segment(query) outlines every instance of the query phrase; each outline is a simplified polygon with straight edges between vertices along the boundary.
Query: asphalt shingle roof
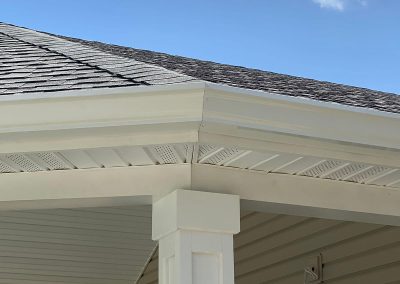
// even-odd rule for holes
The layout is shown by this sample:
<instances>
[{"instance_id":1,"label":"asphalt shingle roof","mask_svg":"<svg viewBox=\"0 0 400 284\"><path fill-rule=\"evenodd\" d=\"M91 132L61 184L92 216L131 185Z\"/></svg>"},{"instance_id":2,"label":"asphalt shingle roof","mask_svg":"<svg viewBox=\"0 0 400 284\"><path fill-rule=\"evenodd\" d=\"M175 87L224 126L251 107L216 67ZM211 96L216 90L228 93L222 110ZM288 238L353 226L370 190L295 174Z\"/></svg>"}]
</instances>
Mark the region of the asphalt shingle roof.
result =
<instances>
[{"instance_id":1,"label":"asphalt shingle roof","mask_svg":"<svg viewBox=\"0 0 400 284\"><path fill-rule=\"evenodd\" d=\"M400 113L400 99L399 95L362 88L320 81L259 70L199 60L150 51L48 34L0 23L0 94L15 94L22 93L105 87L116 87L142 85L158 85L197 81L205 81L249 89L260 90L283 95L301 97L359 107L379 110L387 112Z\"/></svg>"}]
</instances>

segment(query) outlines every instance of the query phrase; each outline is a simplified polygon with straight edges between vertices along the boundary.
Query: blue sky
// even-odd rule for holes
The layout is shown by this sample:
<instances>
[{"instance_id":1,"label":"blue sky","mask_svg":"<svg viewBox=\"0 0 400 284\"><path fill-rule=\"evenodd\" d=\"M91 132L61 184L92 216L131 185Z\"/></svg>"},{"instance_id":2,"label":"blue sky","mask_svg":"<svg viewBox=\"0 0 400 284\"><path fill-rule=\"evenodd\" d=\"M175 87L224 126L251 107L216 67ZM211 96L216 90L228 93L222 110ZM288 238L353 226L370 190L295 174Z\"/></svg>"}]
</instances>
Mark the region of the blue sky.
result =
<instances>
[{"instance_id":1,"label":"blue sky","mask_svg":"<svg viewBox=\"0 0 400 284\"><path fill-rule=\"evenodd\" d=\"M0 13L0 21L58 34L181 55L196 58L318 79L371 88L400 94L400 0L394 0L189 0L57 0L1 0Z\"/></svg>"}]
</instances>

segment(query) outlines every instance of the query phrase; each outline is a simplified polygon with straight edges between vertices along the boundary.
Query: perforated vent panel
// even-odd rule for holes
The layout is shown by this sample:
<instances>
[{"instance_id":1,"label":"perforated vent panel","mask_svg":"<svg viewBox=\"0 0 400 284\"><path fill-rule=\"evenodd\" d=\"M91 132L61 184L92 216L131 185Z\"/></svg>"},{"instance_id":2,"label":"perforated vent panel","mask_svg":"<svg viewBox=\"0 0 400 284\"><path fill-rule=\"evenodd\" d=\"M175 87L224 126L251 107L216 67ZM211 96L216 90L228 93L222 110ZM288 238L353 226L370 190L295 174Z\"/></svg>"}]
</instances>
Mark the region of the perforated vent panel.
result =
<instances>
[{"instance_id":1,"label":"perforated vent panel","mask_svg":"<svg viewBox=\"0 0 400 284\"><path fill-rule=\"evenodd\" d=\"M42 152L38 153L35 153L35 157L36 156L40 159L47 164L48 168L52 169L53 170L70 169L70 166L66 163L54 153L48 152Z\"/></svg>"},{"instance_id":2,"label":"perforated vent panel","mask_svg":"<svg viewBox=\"0 0 400 284\"><path fill-rule=\"evenodd\" d=\"M222 150L217 152L213 155L204 161L204 163L216 165L221 164L227 161L232 158L240 152L238 149L234 148L225 148Z\"/></svg>"},{"instance_id":3,"label":"perforated vent panel","mask_svg":"<svg viewBox=\"0 0 400 284\"><path fill-rule=\"evenodd\" d=\"M352 164L345 166L345 167L333 172L325 177L326 178L330 179L341 180L346 179L346 178L367 168L369 166L362 164Z\"/></svg>"},{"instance_id":4,"label":"perforated vent panel","mask_svg":"<svg viewBox=\"0 0 400 284\"><path fill-rule=\"evenodd\" d=\"M0 173L10 173L17 172L14 169L5 163L1 161L0 162Z\"/></svg>"},{"instance_id":5,"label":"perforated vent panel","mask_svg":"<svg viewBox=\"0 0 400 284\"><path fill-rule=\"evenodd\" d=\"M371 168L347 179L346 180L354 182L361 183L368 179L372 178L381 174L391 169L385 167L379 166L375 166Z\"/></svg>"},{"instance_id":6,"label":"perforated vent panel","mask_svg":"<svg viewBox=\"0 0 400 284\"><path fill-rule=\"evenodd\" d=\"M173 164L177 163L177 154L173 147L168 145L163 145L159 146L153 146L152 148L155 153L156 153L156 156L161 164Z\"/></svg>"},{"instance_id":7,"label":"perforated vent panel","mask_svg":"<svg viewBox=\"0 0 400 284\"><path fill-rule=\"evenodd\" d=\"M10 154L4 156L11 161L24 171L33 172L42 170L42 168L38 165L26 157L25 155L21 154Z\"/></svg>"},{"instance_id":8,"label":"perforated vent panel","mask_svg":"<svg viewBox=\"0 0 400 284\"><path fill-rule=\"evenodd\" d=\"M319 177L325 173L342 165L346 163L342 161L332 160L328 160L302 173L301 175L313 177Z\"/></svg>"},{"instance_id":9,"label":"perforated vent panel","mask_svg":"<svg viewBox=\"0 0 400 284\"><path fill-rule=\"evenodd\" d=\"M382 175L380 178L371 180L369 179L365 182L369 184L382 185L391 185L400 181L400 170L390 170L388 174Z\"/></svg>"},{"instance_id":10,"label":"perforated vent panel","mask_svg":"<svg viewBox=\"0 0 400 284\"><path fill-rule=\"evenodd\" d=\"M210 145L201 145L200 144L199 149L198 159L201 160L208 155L213 152L217 150L218 148L218 147Z\"/></svg>"}]
</instances>

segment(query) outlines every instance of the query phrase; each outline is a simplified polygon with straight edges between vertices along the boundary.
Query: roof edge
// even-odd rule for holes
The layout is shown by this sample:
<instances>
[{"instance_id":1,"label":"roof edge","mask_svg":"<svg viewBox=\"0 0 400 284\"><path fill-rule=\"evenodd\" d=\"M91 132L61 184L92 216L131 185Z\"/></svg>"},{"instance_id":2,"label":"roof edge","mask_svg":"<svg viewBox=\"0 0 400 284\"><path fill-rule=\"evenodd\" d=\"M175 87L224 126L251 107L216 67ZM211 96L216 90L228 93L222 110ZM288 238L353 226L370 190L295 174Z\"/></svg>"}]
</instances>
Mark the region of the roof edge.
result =
<instances>
[{"instance_id":1,"label":"roof edge","mask_svg":"<svg viewBox=\"0 0 400 284\"><path fill-rule=\"evenodd\" d=\"M249 96L253 98L266 99L270 100L310 106L328 109L345 111L383 117L387 117L400 119L400 114L391 112L387 112L375 109L348 105L325 101L316 100L304 97L295 97L283 94L267 92L266 91L242 88L221 84L203 81L191 81L187 82L164 85L153 85L133 86L125 87L81 89L50 92L24 93L16 95L4 95L0 96L0 103L5 102L39 100L50 100L60 98L70 98L115 95L124 95L144 93L148 93L170 91L203 90L207 90L225 93L225 94Z\"/></svg>"},{"instance_id":2,"label":"roof edge","mask_svg":"<svg viewBox=\"0 0 400 284\"><path fill-rule=\"evenodd\" d=\"M205 84L207 89L227 93L245 95L261 98L291 103L319 107L323 108L332 109L366 114L378 116L388 117L400 119L400 113L387 112L371 108L362 107L354 106L327 101L322 101L314 99L299 96L297 97L277 93L273 93L260 90L248 89L231 86L207 82Z\"/></svg>"}]
</instances>

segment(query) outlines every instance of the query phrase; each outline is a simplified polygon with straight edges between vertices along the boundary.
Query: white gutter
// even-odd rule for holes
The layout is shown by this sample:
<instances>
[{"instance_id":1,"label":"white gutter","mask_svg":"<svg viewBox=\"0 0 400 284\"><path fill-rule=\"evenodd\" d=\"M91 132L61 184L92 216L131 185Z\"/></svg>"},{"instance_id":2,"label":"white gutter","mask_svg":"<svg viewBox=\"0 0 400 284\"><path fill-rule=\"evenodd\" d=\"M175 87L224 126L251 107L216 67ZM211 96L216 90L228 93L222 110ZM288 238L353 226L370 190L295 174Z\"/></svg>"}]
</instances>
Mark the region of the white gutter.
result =
<instances>
[{"instance_id":1,"label":"white gutter","mask_svg":"<svg viewBox=\"0 0 400 284\"><path fill-rule=\"evenodd\" d=\"M64 136L75 135L76 140L82 135L89 139L92 132L96 132L95 137L115 135L114 129L130 128L127 133L118 135L126 136L123 143L129 144L131 140L127 135L136 137L139 133L152 132L152 144L160 144L166 141L175 142L198 142L197 134L203 132L248 137L248 131L259 132L261 138L263 132L285 134L346 143L353 143L382 148L400 149L400 114L390 113L375 110L317 101L305 98L279 95L261 91L251 90L204 82L192 82L188 83L158 86L143 86L81 90L46 93L27 94L7 96L0 96L0 148L3 153L19 147L9 147L11 142L26 144L40 137L40 133L47 134L49 139L56 139L58 131L62 131ZM156 134L161 130L164 138L171 132L180 133L173 139L159 140ZM136 143L146 143L146 139L137 139ZM23 141L13 138L23 134ZM79 146L73 143L68 148ZM185 141L178 141L186 136Z\"/></svg>"},{"instance_id":2,"label":"white gutter","mask_svg":"<svg viewBox=\"0 0 400 284\"><path fill-rule=\"evenodd\" d=\"M386 117L400 118L400 114L396 113L386 112L374 109L341 104L334 102L321 101L303 97L297 97L257 90L236 87L220 84L208 82L198 82L181 83L166 85L138 86L106 88L99 88L50 92L27 93L12 95L0 95L0 103L10 101L27 101L39 99L45 99L68 98L92 96L123 95L141 94L168 91L206 90L220 91L233 94L238 94L258 97L277 101L314 106L324 108L348 111Z\"/></svg>"},{"instance_id":3,"label":"white gutter","mask_svg":"<svg viewBox=\"0 0 400 284\"><path fill-rule=\"evenodd\" d=\"M204 86L208 89L216 91L220 91L228 93L252 96L271 100L296 104L312 106L329 109L346 111L365 114L378 116L383 117L390 117L400 119L400 113L396 113L386 112L370 108L357 107L355 106L340 104L335 102L321 101L308 98L304 97L297 97L274 93L267 92L259 90L246 89L242 88L219 84L211 83L206 82Z\"/></svg>"},{"instance_id":4,"label":"white gutter","mask_svg":"<svg viewBox=\"0 0 400 284\"><path fill-rule=\"evenodd\" d=\"M163 92L174 91L204 90L206 83L204 82L191 82L187 83L182 83L166 85L162 85L142 86L144 85L125 87L99 88L72 90L49 92L26 93L11 95L0 95L0 104L3 102L30 101L48 99L72 98L81 97L103 96L116 95L124 95L143 94Z\"/></svg>"},{"instance_id":5,"label":"white gutter","mask_svg":"<svg viewBox=\"0 0 400 284\"><path fill-rule=\"evenodd\" d=\"M214 133L218 132L222 133L221 125L233 125L236 129L225 130L224 135L241 135L245 138L249 138L249 131L253 131L253 138L262 138L263 132L292 135L298 137L357 144L381 148L387 148L400 150L400 114L384 112L375 110L343 105L335 103L317 101L305 98L283 96L266 92L243 89L212 84L206 84L205 104L203 112L202 131Z\"/></svg>"}]
</instances>

